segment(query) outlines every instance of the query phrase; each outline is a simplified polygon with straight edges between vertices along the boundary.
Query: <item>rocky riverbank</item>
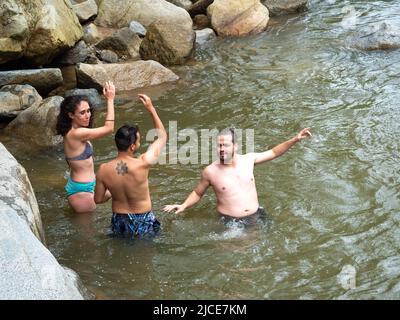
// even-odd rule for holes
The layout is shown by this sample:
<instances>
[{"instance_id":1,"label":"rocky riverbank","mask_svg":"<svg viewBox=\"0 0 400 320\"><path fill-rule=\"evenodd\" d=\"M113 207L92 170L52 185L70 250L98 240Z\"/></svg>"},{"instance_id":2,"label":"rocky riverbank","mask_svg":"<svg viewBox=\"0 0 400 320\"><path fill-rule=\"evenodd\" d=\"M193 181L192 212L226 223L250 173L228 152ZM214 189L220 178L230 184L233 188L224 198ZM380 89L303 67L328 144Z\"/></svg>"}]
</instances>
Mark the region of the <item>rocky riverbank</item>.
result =
<instances>
[{"instance_id":1,"label":"rocky riverbank","mask_svg":"<svg viewBox=\"0 0 400 320\"><path fill-rule=\"evenodd\" d=\"M81 283L79 277L74 271L59 264L56 259L46 247L41 218L37 202L30 182L25 170L0 142L0 276L0 299L25 299L29 300L38 299L44 300L51 299L93 299L94 297Z\"/></svg>"},{"instance_id":2,"label":"rocky riverbank","mask_svg":"<svg viewBox=\"0 0 400 320\"><path fill-rule=\"evenodd\" d=\"M0 127L5 128L5 133L14 135L39 146L54 146L62 141L55 133L55 123L59 106L66 94L75 88L100 90L107 79L113 81L119 91L129 90L177 81L180 77L169 69L170 66L184 64L192 57L195 50L217 36L241 36L259 33L267 29L270 15L283 14L305 9L307 0L199 0L195 1L183 0L129 0L125 1L111 0L36 0L28 2L13 0L4 0L0 6L0 102ZM91 90L90 98L100 102L100 96ZM44 128L38 132L37 127Z\"/></svg>"}]
</instances>

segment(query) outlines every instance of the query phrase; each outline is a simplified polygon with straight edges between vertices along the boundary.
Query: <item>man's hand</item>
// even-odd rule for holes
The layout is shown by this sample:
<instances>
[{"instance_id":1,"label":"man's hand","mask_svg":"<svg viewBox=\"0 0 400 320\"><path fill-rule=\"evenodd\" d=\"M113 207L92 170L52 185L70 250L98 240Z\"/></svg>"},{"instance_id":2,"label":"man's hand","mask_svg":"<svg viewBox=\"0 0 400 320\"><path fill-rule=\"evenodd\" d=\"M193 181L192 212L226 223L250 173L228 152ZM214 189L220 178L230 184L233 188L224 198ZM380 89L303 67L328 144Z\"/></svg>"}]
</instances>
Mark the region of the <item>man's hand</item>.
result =
<instances>
[{"instance_id":1,"label":"man's hand","mask_svg":"<svg viewBox=\"0 0 400 320\"><path fill-rule=\"evenodd\" d=\"M164 211L169 213L173 211L175 211L175 213L180 213L184 211L186 209L184 205L181 205L175 204L173 205L166 205L163 210Z\"/></svg>"},{"instance_id":2,"label":"man's hand","mask_svg":"<svg viewBox=\"0 0 400 320\"><path fill-rule=\"evenodd\" d=\"M310 128L306 128L302 130L301 130L296 137L296 140L297 142L301 140L312 136L311 132L310 131L309 132Z\"/></svg>"},{"instance_id":3,"label":"man's hand","mask_svg":"<svg viewBox=\"0 0 400 320\"><path fill-rule=\"evenodd\" d=\"M142 94L138 94L139 99L143 104L148 111L151 111L155 109L150 98L150 97L146 96L148 95Z\"/></svg>"},{"instance_id":4,"label":"man's hand","mask_svg":"<svg viewBox=\"0 0 400 320\"><path fill-rule=\"evenodd\" d=\"M115 96L115 87L112 81L107 81L104 86L103 89L103 93L107 100L114 100Z\"/></svg>"}]
</instances>

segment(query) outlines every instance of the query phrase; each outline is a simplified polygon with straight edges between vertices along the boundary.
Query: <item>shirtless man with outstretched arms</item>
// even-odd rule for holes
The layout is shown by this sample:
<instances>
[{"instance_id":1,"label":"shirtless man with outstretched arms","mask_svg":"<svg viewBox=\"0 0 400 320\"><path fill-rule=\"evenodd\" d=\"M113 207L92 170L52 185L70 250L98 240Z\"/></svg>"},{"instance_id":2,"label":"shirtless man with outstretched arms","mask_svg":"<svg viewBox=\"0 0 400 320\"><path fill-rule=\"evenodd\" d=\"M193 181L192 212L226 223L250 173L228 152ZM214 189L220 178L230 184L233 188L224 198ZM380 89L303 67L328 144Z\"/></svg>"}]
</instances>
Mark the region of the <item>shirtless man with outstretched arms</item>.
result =
<instances>
[{"instance_id":1,"label":"shirtless man with outstretched arms","mask_svg":"<svg viewBox=\"0 0 400 320\"><path fill-rule=\"evenodd\" d=\"M298 142L312 135L308 127L299 132L296 136L282 143L267 151L259 153L250 153L242 155L236 153L237 147L234 130L232 129L225 129L220 132L217 137L217 148L219 159L206 167L201 174L201 179L196 187L182 204L166 205L163 211L180 213L194 205L202 198L209 186L212 186L217 199L217 210L220 214L229 218L237 219L246 218L253 216L257 217L261 214L265 214L264 209L259 206L258 199L253 171L255 165L263 163L274 159L282 155Z\"/></svg>"}]
</instances>

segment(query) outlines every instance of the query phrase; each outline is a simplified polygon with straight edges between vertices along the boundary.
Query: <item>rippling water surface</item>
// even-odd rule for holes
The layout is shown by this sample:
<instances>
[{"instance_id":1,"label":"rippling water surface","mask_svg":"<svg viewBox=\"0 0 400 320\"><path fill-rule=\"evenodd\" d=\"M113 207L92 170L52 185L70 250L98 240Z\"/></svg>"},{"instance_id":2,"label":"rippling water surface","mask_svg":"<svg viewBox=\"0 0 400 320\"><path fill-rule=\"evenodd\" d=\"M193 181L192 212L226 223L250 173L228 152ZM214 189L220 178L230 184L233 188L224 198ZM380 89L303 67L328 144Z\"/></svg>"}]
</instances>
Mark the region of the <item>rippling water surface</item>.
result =
<instances>
[{"instance_id":1,"label":"rippling water surface","mask_svg":"<svg viewBox=\"0 0 400 320\"><path fill-rule=\"evenodd\" d=\"M128 241L109 238L110 203L100 205L95 215L75 216L67 207L64 192L66 166L61 149L38 152L24 149L13 139L3 138L5 143L27 170L39 201L49 248L61 263L77 271L85 284L101 299L344 299L399 298L400 284L400 176L399 172L400 100L400 50L362 52L347 46L347 38L359 30L383 22L400 27L400 3L396 1L314 1L309 1L309 11L300 14L274 20L266 32L252 37L233 39L217 39L198 49L193 60L184 66L172 68L182 79L177 83L143 90L152 97L164 122L177 121L178 129L190 128L196 130L229 127L254 129L255 151L262 151L292 137L302 128L308 126L312 128L313 138L297 145L282 157L255 168L255 174L260 203L267 209L269 218L267 223L245 231L236 225L224 226L215 210L215 199L211 189L199 204L188 210L184 216L162 213L160 209L166 204L183 201L198 180L203 164L179 164L157 165L151 172L150 182L153 205L163 226L163 233L153 241ZM129 121L137 121L143 133L151 128L150 117L135 98L137 92L118 95L116 126ZM116 155L112 136L94 142L96 166ZM356 274L355 286L342 285L344 266L351 266ZM101 113L97 124L105 117Z\"/></svg>"}]
</instances>

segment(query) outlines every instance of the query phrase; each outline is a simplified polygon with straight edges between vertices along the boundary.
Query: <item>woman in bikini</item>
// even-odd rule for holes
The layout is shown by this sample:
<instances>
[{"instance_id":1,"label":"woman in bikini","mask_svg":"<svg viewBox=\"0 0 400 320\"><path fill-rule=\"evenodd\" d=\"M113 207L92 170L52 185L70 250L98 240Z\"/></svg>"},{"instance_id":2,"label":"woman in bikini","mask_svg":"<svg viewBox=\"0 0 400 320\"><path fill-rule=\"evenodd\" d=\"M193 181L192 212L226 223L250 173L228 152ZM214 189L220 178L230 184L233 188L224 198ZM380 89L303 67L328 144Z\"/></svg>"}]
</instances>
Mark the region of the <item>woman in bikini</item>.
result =
<instances>
[{"instance_id":1,"label":"woman in bikini","mask_svg":"<svg viewBox=\"0 0 400 320\"><path fill-rule=\"evenodd\" d=\"M112 82L107 81L103 89L103 93L107 101L107 111L104 126L96 128L92 128L94 115L94 109L87 97L79 95L65 98L60 107L60 112L57 121L57 133L63 135L65 157L70 169L70 175L67 183L65 187L70 206L78 213L92 212L96 209L96 205L94 201L94 189L96 181L95 177L93 156L93 148L89 140L97 139L112 133L114 129L114 118L115 120L114 108L115 88ZM110 198L112 196L107 190L107 194Z\"/></svg>"}]
</instances>

